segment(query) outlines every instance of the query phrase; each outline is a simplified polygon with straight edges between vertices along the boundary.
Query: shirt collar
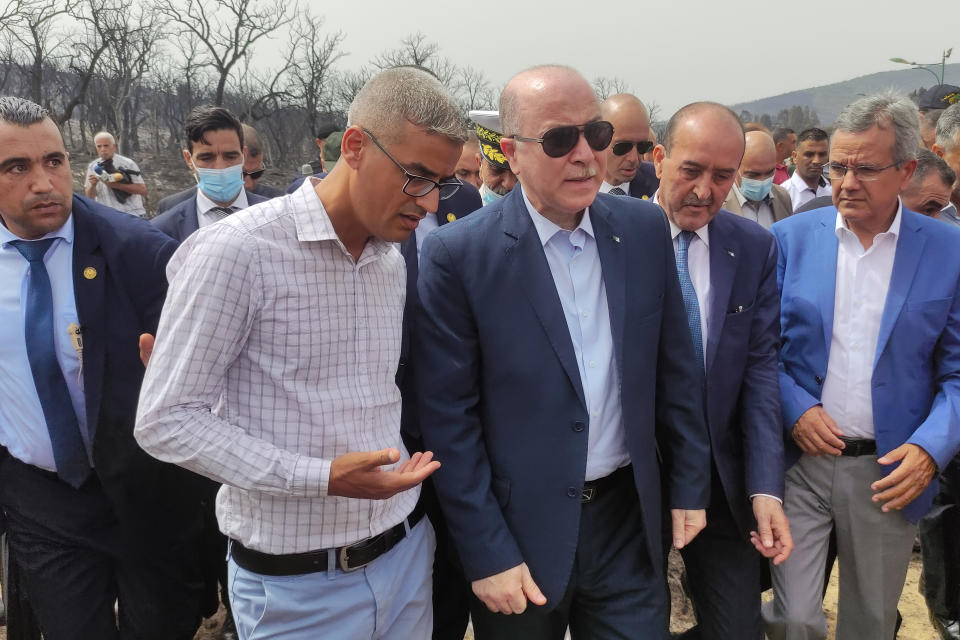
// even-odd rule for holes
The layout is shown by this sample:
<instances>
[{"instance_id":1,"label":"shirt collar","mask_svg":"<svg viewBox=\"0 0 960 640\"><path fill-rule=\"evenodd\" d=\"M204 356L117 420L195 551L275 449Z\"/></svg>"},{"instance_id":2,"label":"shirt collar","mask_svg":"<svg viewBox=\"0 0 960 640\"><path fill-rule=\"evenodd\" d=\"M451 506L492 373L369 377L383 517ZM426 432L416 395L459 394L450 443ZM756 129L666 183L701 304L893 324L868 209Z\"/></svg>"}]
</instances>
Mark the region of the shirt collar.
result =
<instances>
[{"instance_id":1,"label":"shirt collar","mask_svg":"<svg viewBox=\"0 0 960 640\"><path fill-rule=\"evenodd\" d=\"M893 221L887 231L876 234L876 237L884 236L889 234L895 239L898 237L901 224L903 206L901 201L898 196L898 203L897 212ZM835 223L835 233L841 241L846 234L855 235L848 227L839 211L838 210Z\"/></svg>"},{"instance_id":2,"label":"shirt collar","mask_svg":"<svg viewBox=\"0 0 960 640\"><path fill-rule=\"evenodd\" d=\"M72 213L60 228L44 235L37 240L52 238L61 238L68 244L72 244L74 239L74 225ZM0 244L4 249L8 248L10 242L24 239L15 235L4 225L0 224Z\"/></svg>"},{"instance_id":3,"label":"shirt collar","mask_svg":"<svg viewBox=\"0 0 960 640\"><path fill-rule=\"evenodd\" d=\"M566 230L548 219L538 212L532 205L521 187L521 194L529 214L543 246L545 246L556 233ZM589 212L589 207L586 207L579 224L573 231L581 228L589 237L594 237L594 233L590 219Z\"/></svg>"},{"instance_id":4,"label":"shirt collar","mask_svg":"<svg viewBox=\"0 0 960 640\"><path fill-rule=\"evenodd\" d=\"M613 185L604 180L601 185L600 189L600 193L608 193L614 188L618 187L626 193L624 194L629 194L630 182L625 182L617 185Z\"/></svg>"},{"instance_id":5,"label":"shirt collar","mask_svg":"<svg viewBox=\"0 0 960 640\"><path fill-rule=\"evenodd\" d=\"M707 247L709 247L709 223L694 231L694 232ZM667 216L671 231L671 238L675 240L682 230ZM650 199L664 210L664 213L666 213L659 201L659 188Z\"/></svg>"},{"instance_id":6,"label":"shirt collar","mask_svg":"<svg viewBox=\"0 0 960 640\"><path fill-rule=\"evenodd\" d=\"M336 232L322 202L316 192L314 187L322 180L314 177L308 177L303 183L290 197L294 199L294 204L291 208L293 217L297 231L297 237L300 242L323 241L336 241L346 253L346 249ZM373 251L375 255L383 254L391 250L394 244L372 236L367 243L364 253L369 249Z\"/></svg>"},{"instance_id":7,"label":"shirt collar","mask_svg":"<svg viewBox=\"0 0 960 640\"><path fill-rule=\"evenodd\" d=\"M818 178L817 186L813 188L809 187L805 181L796 170L789 179L797 188L802 191L804 190L817 191L822 188L826 187L828 183L822 174Z\"/></svg>"},{"instance_id":8,"label":"shirt collar","mask_svg":"<svg viewBox=\"0 0 960 640\"><path fill-rule=\"evenodd\" d=\"M249 207L245 188L242 187L234 201L224 207L215 203L207 197L199 187L197 189L197 211L205 213L214 208L236 208L243 209Z\"/></svg>"}]
</instances>

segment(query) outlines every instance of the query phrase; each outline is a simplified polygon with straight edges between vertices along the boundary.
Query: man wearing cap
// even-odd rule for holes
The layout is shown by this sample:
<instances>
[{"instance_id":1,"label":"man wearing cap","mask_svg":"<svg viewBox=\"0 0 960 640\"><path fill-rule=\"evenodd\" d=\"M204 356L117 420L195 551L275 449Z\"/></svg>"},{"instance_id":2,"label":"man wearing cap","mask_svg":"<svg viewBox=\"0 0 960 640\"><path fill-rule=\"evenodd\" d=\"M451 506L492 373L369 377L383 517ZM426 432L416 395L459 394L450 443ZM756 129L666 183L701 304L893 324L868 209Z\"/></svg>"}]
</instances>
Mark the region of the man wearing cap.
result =
<instances>
[{"instance_id":1,"label":"man wearing cap","mask_svg":"<svg viewBox=\"0 0 960 640\"><path fill-rule=\"evenodd\" d=\"M495 638L556 639L570 626L572 637L667 637L667 586L662 572L660 477L668 478L673 539L682 548L704 527L709 481L709 451L702 410L689 385L701 377L685 317L672 249L662 211L648 202L598 193L614 128L601 118L595 94L584 78L571 68L550 65L528 69L511 79L501 95L502 150L521 182L506 198L430 235L424 243L418 287L421 307L415 344L422 429L427 442L444 462L435 485L467 578L473 582L472 619L477 640Z\"/></svg>"},{"instance_id":2,"label":"man wearing cap","mask_svg":"<svg viewBox=\"0 0 960 640\"><path fill-rule=\"evenodd\" d=\"M511 170L508 162L500 147L500 141L502 137L502 129L498 111L475 111L470 112L470 118L476 125L476 131L479 142L479 150L476 156L480 169L480 177L482 184L480 188L480 195L484 206L498 201L508 194L516 185L517 177Z\"/></svg>"},{"instance_id":3,"label":"man wearing cap","mask_svg":"<svg viewBox=\"0 0 960 640\"><path fill-rule=\"evenodd\" d=\"M614 126L614 138L606 151L607 165L605 176L600 188L600 193L610 193L614 195L627 195L637 198L648 199L658 189L659 183L653 163L643 161L642 156L653 148L654 144L649 137L650 128L647 111L642 102L633 95L622 93L611 96L601 104L601 116Z\"/></svg>"},{"instance_id":4,"label":"man wearing cap","mask_svg":"<svg viewBox=\"0 0 960 640\"><path fill-rule=\"evenodd\" d=\"M772 224L785 218L792 214L791 198L784 188L775 184L776 158L776 148L771 135L761 131L752 131L745 134L745 151L737 173L735 181L723 204L724 209L757 222L767 230Z\"/></svg>"}]
</instances>

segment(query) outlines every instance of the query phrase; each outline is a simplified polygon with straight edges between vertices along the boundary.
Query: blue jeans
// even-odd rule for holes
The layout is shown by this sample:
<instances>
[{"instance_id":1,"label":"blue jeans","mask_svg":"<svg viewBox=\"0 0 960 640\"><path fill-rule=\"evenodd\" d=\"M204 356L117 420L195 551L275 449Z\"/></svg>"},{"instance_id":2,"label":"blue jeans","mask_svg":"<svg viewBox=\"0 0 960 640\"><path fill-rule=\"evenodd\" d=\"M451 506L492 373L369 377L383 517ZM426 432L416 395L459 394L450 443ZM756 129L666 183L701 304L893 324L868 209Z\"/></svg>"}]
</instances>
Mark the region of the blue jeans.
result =
<instances>
[{"instance_id":1,"label":"blue jeans","mask_svg":"<svg viewBox=\"0 0 960 640\"><path fill-rule=\"evenodd\" d=\"M271 638L314 640L318 638L330 639L411 640L429 639L432 631L432 567L436 536L425 517L391 550L363 568L348 573L339 569L292 576L264 576L239 567L231 556L228 563L228 583L235 622L240 640L257 640Z\"/></svg>"}]
</instances>

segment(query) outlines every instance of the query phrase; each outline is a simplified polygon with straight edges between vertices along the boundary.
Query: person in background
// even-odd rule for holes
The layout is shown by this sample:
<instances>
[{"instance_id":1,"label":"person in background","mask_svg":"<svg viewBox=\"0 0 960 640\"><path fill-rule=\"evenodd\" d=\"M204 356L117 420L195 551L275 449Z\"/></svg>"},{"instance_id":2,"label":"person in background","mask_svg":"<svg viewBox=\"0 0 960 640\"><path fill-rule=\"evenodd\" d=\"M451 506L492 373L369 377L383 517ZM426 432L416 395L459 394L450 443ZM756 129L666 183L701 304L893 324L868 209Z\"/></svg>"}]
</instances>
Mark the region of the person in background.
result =
<instances>
[{"instance_id":1,"label":"person in background","mask_svg":"<svg viewBox=\"0 0 960 640\"><path fill-rule=\"evenodd\" d=\"M87 169L86 178L85 195L106 206L141 217L145 215L144 199L147 194L147 189L138 165L131 159L117 153L117 145L113 135L104 130L94 135L94 141L99 158L90 162Z\"/></svg>"},{"instance_id":2,"label":"person in background","mask_svg":"<svg viewBox=\"0 0 960 640\"><path fill-rule=\"evenodd\" d=\"M248 193L252 193L267 199L284 195L283 191L261 182L262 177L266 170L264 149L259 133L251 125L243 124L243 139L245 147L244 161L242 171L244 187Z\"/></svg>"},{"instance_id":3,"label":"person in background","mask_svg":"<svg viewBox=\"0 0 960 640\"><path fill-rule=\"evenodd\" d=\"M831 185L823 175L823 168L828 160L828 134L820 128L807 128L797 136L797 146L792 155L796 168L792 176L782 184L791 197L793 211L797 211L801 206L818 197L831 195Z\"/></svg>"}]
</instances>

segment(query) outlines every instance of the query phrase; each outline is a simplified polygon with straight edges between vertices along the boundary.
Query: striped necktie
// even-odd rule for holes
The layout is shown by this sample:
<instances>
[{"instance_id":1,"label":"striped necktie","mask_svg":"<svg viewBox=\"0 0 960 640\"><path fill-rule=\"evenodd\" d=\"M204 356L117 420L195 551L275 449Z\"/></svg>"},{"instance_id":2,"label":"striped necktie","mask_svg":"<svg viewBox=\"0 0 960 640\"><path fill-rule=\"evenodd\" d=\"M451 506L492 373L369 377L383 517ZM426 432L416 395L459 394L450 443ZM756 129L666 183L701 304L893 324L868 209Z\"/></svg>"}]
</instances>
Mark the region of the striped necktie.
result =
<instances>
[{"instance_id":1,"label":"striped necktie","mask_svg":"<svg viewBox=\"0 0 960 640\"><path fill-rule=\"evenodd\" d=\"M684 305L686 309L688 324L700 368L704 370L704 357L700 310L695 289L693 285L688 266L688 252L689 246L695 234L690 231L681 231L678 237L678 247L675 258Z\"/></svg>"},{"instance_id":2,"label":"striped necktie","mask_svg":"<svg viewBox=\"0 0 960 640\"><path fill-rule=\"evenodd\" d=\"M209 208L207 212L213 214L219 219L223 219L239 209L238 208L232 207L218 207Z\"/></svg>"},{"instance_id":3,"label":"striped necktie","mask_svg":"<svg viewBox=\"0 0 960 640\"><path fill-rule=\"evenodd\" d=\"M625 191L619 187L613 187L608 193L612 195L626 195Z\"/></svg>"}]
</instances>

